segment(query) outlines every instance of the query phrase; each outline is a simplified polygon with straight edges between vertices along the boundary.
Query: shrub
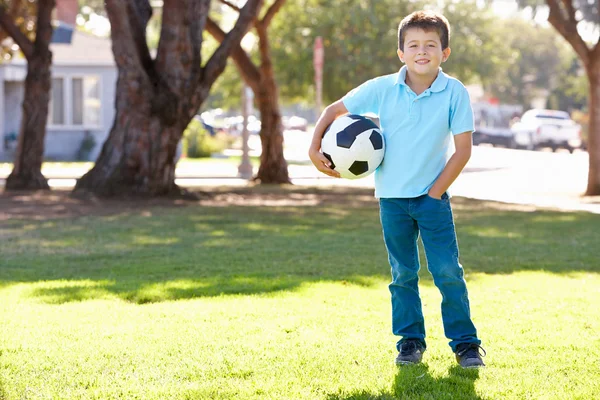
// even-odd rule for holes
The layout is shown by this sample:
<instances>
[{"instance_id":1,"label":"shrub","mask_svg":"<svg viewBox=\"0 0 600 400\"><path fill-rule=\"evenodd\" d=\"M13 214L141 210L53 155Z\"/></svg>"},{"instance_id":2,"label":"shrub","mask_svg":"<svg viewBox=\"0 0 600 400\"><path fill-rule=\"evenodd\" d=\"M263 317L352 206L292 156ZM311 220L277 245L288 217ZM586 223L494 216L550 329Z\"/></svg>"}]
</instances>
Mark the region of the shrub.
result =
<instances>
[{"instance_id":1,"label":"shrub","mask_svg":"<svg viewBox=\"0 0 600 400\"><path fill-rule=\"evenodd\" d=\"M229 144L227 138L220 134L213 136L211 136L198 119L192 119L192 120L184 132L183 147L183 153L190 158L198 158L209 157L214 153L222 152Z\"/></svg>"}]
</instances>

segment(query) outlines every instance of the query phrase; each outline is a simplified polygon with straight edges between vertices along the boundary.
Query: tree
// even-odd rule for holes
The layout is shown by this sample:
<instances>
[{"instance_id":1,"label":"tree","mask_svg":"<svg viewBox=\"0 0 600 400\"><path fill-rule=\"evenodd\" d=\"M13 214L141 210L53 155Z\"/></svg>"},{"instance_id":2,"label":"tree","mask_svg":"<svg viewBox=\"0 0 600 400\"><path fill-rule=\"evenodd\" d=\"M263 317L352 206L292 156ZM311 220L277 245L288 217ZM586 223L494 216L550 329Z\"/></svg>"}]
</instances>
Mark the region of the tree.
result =
<instances>
[{"instance_id":1,"label":"tree","mask_svg":"<svg viewBox=\"0 0 600 400\"><path fill-rule=\"evenodd\" d=\"M589 82L589 122L587 144L589 159L588 182L585 195L589 196L600 195L600 0L517 0L521 7L529 7L534 10L534 14L543 9L543 4L547 5L548 21L555 29L571 46L579 58ZM589 43L585 41L583 31L591 32Z\"/></svg>"},{"instance_id":2,"label":"tree","mask_svg":"<svg viewBox=\"0 0 600 400\"><path fill-rule=\"evenodd\" d=\"M17 0L5 0L0 3L0 7L9 20L13 21L28 38L33 41L35 38L35 20L37 16L35 4L29 1ZM3 29L0 22L0 63L2 59L8 59L12 57L14 53L13 46L14 41L6 40L6 39L10 38L9 32Z\"/></svg>"},{"instance_id":3,"label":"tree","mask_svg":"<svg viewBox=\"0 0 600 400\"><path fill-rule=\"evenodd\" d=\"M588 184L585 194L589 196L600 195L600 33L600 0L546 0L549 10L548 21L565 39L573 48L580 58L589 81L589 111L590 115L587 148L588 146L589 161ZM595 31L596 41L589 47L577 28L587 22L595 25Z\"/></svg>"},{"instance_id":4,"label":"tree","mask_svg":"<svg viewBox=\"0 0 600 400\"><path fill-rule=\"evenodd\" d=\"M203 32L211 0L164 0L160 39L156 56L152 57L146 41L146 29L152 14L152 9L148 0L105 0L106 11L110 21L113 50L118 70L116 106L116 116L113 126L94 167L77 182L74 193L89 192L99 195L108 196L127 194L150 195L166 195L180 192L174 181L176 148L184 130L208 95L210 88L225 66L227 57L244 36L262 4L262 0L248 0L240 12L238 19L221 44L206 63L202 63Z\"/></svg>"},{"instance_id":5,"label":"tree","mask_svg":"<svg viewBox=\"0 0 600 400\"><path fill-rule=\"evenodd\" d=\"M486 91L492 94L503 103L529 105L542 91L552 91L565 82L569 75L570 60L574 53L568 44L558 37L552 28L539 26L530 21L518 18L500 20L496 23L503 40L509 47L507 62L503 67L486 86Z\"/></svg>"},{"instance_id":6,"label":"tree","mask_svg":"<svg viewBox=\"0 0 600 400\"><path fill-rule=\"evenodd\" d=\"M55 5L55 0L38 0L37 4L35 30L35 39L31 40L17 24L14 18L16 11L21 7L27 6L18 0L13 0L9 6L5 3L0 5L0 26L16 43L27 60L27 71L23 104L23 111L16 156L13 170L6 180L5 190L27 189L31 190L42 189L49 189L48 182L41 172L50 95L52 54L49 48L53 30L51 23L51 15Z\"/></svg>"},{"instance_id":7,"label":"tree","mask_svg":"<svg viewBox=\"0 0 600 400\"><path fill-rule=\"evenodd\" d=\"M262 18L254 20L254 26L257 35L260 58L260 64L256 66L247 52L238 44L232 52L232 57L244 81L253 90L260 113L261 123L260 137L262 149L260 166L254 180L268 184L275 184L290 183L286 161L283 154L283 129L281 113L279 107L279 97L270 48L268 29L274 17L284 4L286 0L275 0L266 11ZM224 40L225 34L216 22L209 18L206 26L207 30L214 38L220 42ZM223 3L238 11L239 8L225 0L219 0Z\"/></svg>"},{"instance_id":8,"label":"tree","mask_svg":"<svg viewBox=\"0 0 600 400\"><path fill-rule=\"evenodd\" d=\"M367 1L339 0L335 2L320 0L297 0L288 4L273 23L272 32L272 47L277 80L286 83L280 87L282 99L313 101L315 92L312 62L312 49L316 36L322 36L325 49L325 59L323 75L323 99L327 103L337 100L351 89L367 80L376 76L397 72L401 65L396 54L398 25L401 19L411 12L423 8L418 2L399 2L392 0L377 0ZM491 80L493 75L504 68L508 48L498 33L493 15L472 1L447 3L442 10L451 23L452 33L450 43L453 56L442 66L445 71L467 83Z\"/></svg>"}]
</instances>

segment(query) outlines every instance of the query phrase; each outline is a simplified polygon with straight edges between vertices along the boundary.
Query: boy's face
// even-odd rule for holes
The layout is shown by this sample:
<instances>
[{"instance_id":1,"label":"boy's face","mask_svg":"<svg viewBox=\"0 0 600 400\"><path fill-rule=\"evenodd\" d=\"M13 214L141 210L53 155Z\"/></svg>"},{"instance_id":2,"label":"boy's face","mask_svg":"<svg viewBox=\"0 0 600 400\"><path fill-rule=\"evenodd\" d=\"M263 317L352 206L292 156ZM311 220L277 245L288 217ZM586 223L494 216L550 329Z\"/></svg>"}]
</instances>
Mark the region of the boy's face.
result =
<instances>
[{"instance_id":1,"label":"boy's face","mask_svg":"<svg viewBox=\"0 0 600 400\"><path fill-rule=\"evenodd\" d=\"M446 61L450 54L450 48L442 49L441 42L439 34L435 30L427 31L417 28L411 28L406 31L404 41L404 51L398 49L398 55L401 61L406 64L407 68L410 73L426 77L435 77L442 62Z\"/></svg>"}]
</instances>

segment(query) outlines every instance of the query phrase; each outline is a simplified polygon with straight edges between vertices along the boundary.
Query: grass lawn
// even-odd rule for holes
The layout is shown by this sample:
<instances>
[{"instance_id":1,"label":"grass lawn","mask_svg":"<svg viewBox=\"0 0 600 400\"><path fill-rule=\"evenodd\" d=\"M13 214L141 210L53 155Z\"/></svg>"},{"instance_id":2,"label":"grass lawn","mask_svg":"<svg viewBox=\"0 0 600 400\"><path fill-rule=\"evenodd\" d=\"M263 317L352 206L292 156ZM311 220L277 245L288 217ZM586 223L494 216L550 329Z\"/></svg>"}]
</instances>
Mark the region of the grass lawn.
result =
<instances>
[{"instance_id":1,"label":"grass lawn","mask_svg":"<svg viewBox=\"0 0 600 400\"><path fill-rule=\"evenodd\" d=\"M63 200L16 199L14 204L0 203L11 217L0 222L0 399L455 399L594 399L600 392L600 254L600 214L524 210L504 205L457 198L453 200L462 261L465 268L474 319L488 354L484 370L463 370L458 368L443 333L439 306L441 298L423 264L421 290L428 333L428 348L422 366L395 367L395 338L390 331L389 270L379 224L377 204L370 191L358 189L294 189L258 188L253 192L243 188L192 204L142 202L126 205L108 200L86 204L88 216L68 217L81 204L70 199L62 218L43 214ZM39 204L40 216L19 214L20 201Z\"/></svg>"}]
</instances>

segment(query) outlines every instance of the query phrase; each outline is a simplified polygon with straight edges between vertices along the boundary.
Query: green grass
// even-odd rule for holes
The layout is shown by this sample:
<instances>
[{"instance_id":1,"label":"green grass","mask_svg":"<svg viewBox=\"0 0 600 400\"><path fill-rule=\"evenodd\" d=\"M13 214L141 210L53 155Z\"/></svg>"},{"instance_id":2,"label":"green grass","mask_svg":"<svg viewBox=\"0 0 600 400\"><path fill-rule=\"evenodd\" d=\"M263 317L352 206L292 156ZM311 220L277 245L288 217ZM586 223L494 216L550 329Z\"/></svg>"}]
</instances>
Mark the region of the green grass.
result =
<instances>
[{"instance_id":1,"label":"green grass","mask_svg":"<svg viewBox=\"0 0 600 400\"><path fill-rule=\"evenodd\" d=\"M329 202L310 205L216 207L200 205L181 207L154 207L142 204L134 211L119 209L110 215L50 220L11 220L0 222L0 399L528 399L590 399L598 397L600 362L600 255L600 215L548 211L526 212L507 209L497 204L454 199L455 215L474 319L487 352L487 368L472 372L457 368L441 326L440 295L423 265L421 288L429 338L423 366L397 368L393 363L395 337L390 333L389 274L375 200L360 201L359 195L370 195L357 189L338 207ZM293 188L288 197L312 199L311 194Z\"/></svg>"}]
</instances>

